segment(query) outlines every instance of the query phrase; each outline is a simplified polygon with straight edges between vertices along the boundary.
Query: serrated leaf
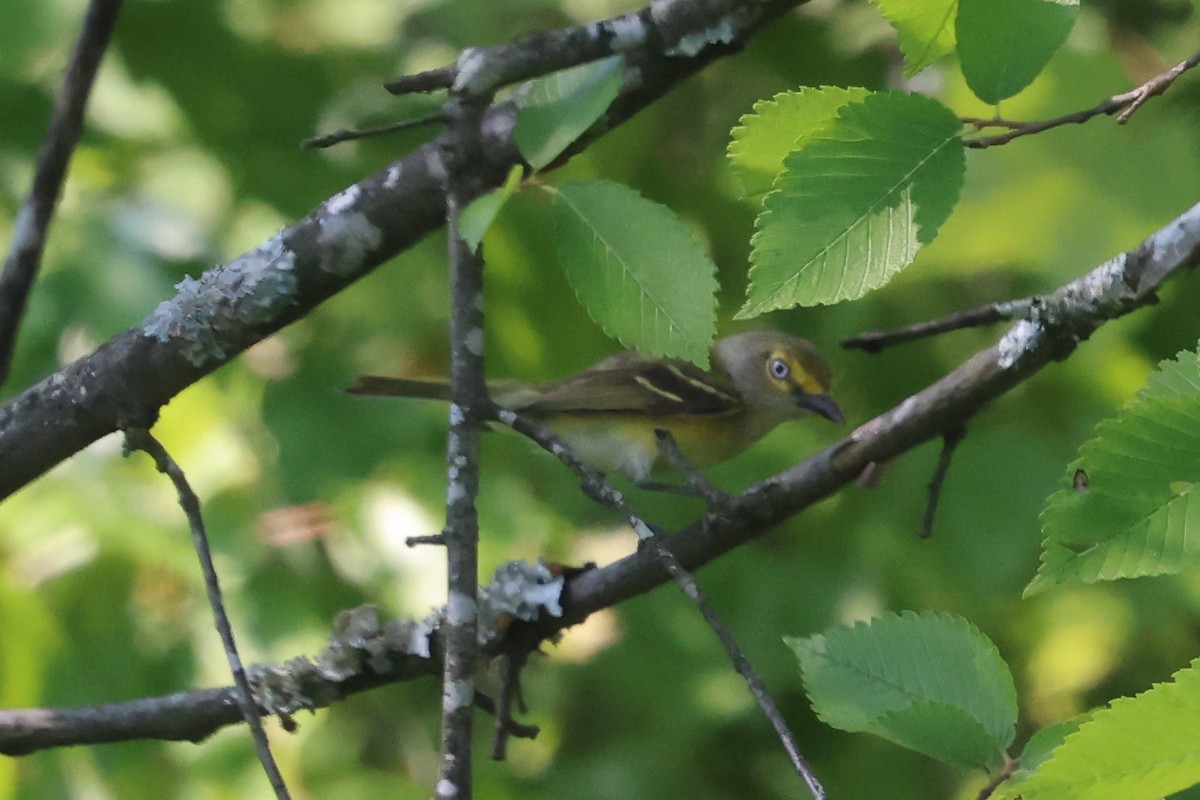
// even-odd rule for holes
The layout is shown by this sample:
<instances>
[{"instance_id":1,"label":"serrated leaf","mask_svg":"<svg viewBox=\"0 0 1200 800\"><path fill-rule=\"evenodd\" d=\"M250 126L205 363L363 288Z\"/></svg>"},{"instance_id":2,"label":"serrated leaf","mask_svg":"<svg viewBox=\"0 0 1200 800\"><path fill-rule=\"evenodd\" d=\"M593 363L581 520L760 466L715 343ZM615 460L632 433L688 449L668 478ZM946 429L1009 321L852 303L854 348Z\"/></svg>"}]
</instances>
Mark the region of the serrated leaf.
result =
<instances>
[{"instance_id":1,"label":"serrated leaf","mask_svg":"<svg viewBox=\"0 0 1200 800\"><path fill-rule=\"evenodd\" d=\"M1050 497L1041 519L1044 538L1040 570L1025 592L1031 594L1054 584L1106 580L1172 573L1200 563L1200 399L1200 356L1186 352L1162 363L1135 400L1112 419L1099 423L1095 436L1080 448L1080 457L1067 469L1072 485L1078 469L1087 474L1086 489L1062 489Z\"/></svg>"},{"instance_id":2,"label":"serrated leaf","mask_svg":"<svg viewBox=\"0 0 1200 800\"><path fill-rule=\"evenodd\" d=\"M943 703L917 701L906 708L889 712L881 717L871 731L891 742L952 765L967 768L989 769L1000 762L1001 750L980 722L962 709Z\"/></svg>"},{"instance_id":3,"label":"serrated leaf","mask_svg":"<svg viewBox=\"0 0 1200 800\"><path fill-rule=\"evenodd\" d=\"M1010 672L993 644L966 620L945 614L903 612L803 639L786 639L799 658L804 683L816 714L829 725L850 732L871 732L924 753L952 759L954 763L994 762L1013 740L1017 710L1015 690ZM945 738L948 729L968 738L960 750Z\"/></svg>"},{"instance_id":4,"label":"serrated leaf","mask_svg":"<svg viewBox=\"0 0 1200 800\"><path fill-rule=\"evenodd\" d=\"M1115 699L1108 708L1099 710L1064 741L1029 779L1004 786L1002 797L1029 800L1155 800L1200 782L1200 660L1173 675L1172 682L1159 684L1136 697Z\"/></svg>"},{"instance_id":5,"label":"serrated leaf","mask_svg":"<svg viewBox=\"0 0 1200 800\"><path fill-rule=\"evenodd\" d=\"M898 35L900 48L906 59L905 76L913 76L938 59L954 51L956 43L954 32L958 0L871 0L896 30Z\"/></svg>"},{"instance_id":6,"label":"serrated leaf","mask_svg":"<svg viewBox=\"0 0 1200 800\"><path fill-rule=\"evenodd\" d=\"M716 269L697 236L667 208L644 198L630 188L601 180L563 184L554 193L553 209L556 249L568 279L587 311L609 335L647 355L679 357L707 367L708 350L716 331Z\"/></svg>"},{"instance_id":7,"label":"serrated leaf","mask_svg":"<svg viewBox=\"0 0 1200 800\"><path fill-rule=\"evenodd\" d=\"M863 100L871 93L863 87L847 88L822 86L782 92L769 99L756 102L751 113L742 116L737 127L732 130L727 154L746 196L753 196L766 193L781 170L788 154L803 147L815 135L835 119L839 110L846 104Z\"/></svg>"},{"instance_id":8,"label":"serrated leaf","mask_svg":"<svg viewBox=\"0 0 1200 800\"><path fill-rule=\"evenodd\" d=\"M1053 724L1040 729L1031 736L1018 758L1019 767L1014 773L1015 777L1023 780L1034 773L1039 766L1046 761L1064 740L1090 718L1090 714L1082 714L1060 723Z\"/></svg>"},{"instance_id":9,"label":"serrated leaf","mask_svg":"<svg viewBox=\"0 0 1200 800\"><path fill-rule=\"evenodd\" d=\"M856 298L882 285L912 260L919 248L933 240L957 200L966 164L958 117L935 100L918 95L887 91L844 106L836 119L802 149L789 155L757 221L752 244L750 286L738 319L799 305L825 304Z\"/></svg>"},{"instance_id":10,"label":"serrated leaf","mask_svg":"<svg viewBox=\"0 0 1200 800\"><path fill-rule=\"evenodd\" d=\"M519 99L514 140L525 159L536 171L549 164L602 116L616 97L623 82L623 56L617 55L552 74L533 81Z\"/></svg>"},{"instance_id":11,"label":"serrated leaf","mask_svg":"<svg viewBox=\"0 0 1200 800\"><path fill-rule=\"evenodd\" d=\"M519 188L523 173L523 167L515 164L509 171L504 184L478 197L469 204L459 217L458 228L459 235L468 245L472 252L476 252L484 235L506 202Z\"/></svg>"},{"instance_id":12,"label":"serrated leaf","mask_svg":"<svg viewBox=\"0 0 1200 800\"><path fill-rule=\"evenodd\" d=\"M1073 26L1078 9L1078 0L960 0L956 23L957 48L963 73L970 88L984 102L994 104L1016 94L1031 83L1066 39Z\"/></svg>"}]
</instances>

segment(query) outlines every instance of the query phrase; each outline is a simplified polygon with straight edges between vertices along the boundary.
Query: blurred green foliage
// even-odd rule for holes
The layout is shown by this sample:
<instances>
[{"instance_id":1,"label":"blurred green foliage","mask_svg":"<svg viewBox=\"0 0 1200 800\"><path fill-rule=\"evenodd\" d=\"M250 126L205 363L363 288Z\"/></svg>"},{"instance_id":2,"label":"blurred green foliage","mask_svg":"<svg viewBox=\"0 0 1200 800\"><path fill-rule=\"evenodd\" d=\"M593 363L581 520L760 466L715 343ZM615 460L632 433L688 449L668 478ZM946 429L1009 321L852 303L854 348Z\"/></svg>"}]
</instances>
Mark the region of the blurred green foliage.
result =
<instances>
[{"instance_id":1,"label":"blurred green foliage","mask_svg":"<svg viewBox=\"0 0 1200 800\"><path fill-rule=\"evenodd\" d=\"M1072 357L1007 396L973 422L949 476L932 540L916 539L936 447L930 444L884 467L877 489L848 489L698 574L701 583L764 676L833 797L971 798L985 780L981 773L957 773L868 736L835 732L813 718L783 635L803 636L887 610L929 609L962 614L991 638L1014 671L1021 708L1017 746L1035 729L1164 679L1196 656L1200 581L1193 575L1056 590L1020 599L1037 565L1039 510L1094 425L1131 398L1156 362L1196 343L1200 285L1188 278L1166 289L1158 306L1105 328ZM422 131L310 153L296 144L315 133L426 113L432 98L392 99L378 87L385 77L448 63L461 47L630 9L600 0L399 3L373 0L162 0L127 4L91 107L6 394L10 395L145 317L180 278L229 259L420 140ZM444 409L422 403L371 401L339 393L359 373L443 373L447 359L444 238L433 237L179 397L164 410L158 432L200 492L245 658L265 662L317 651L338 608L373 601L392 614L422 614L439 600L441 554L403 546L404 536L437 531L444 484ZM854 424L885 410L995 339L996 331L966 331L875 355L837 350L839 338L1057 286L1140 239L1194 202L1200 174L1196 78L1189 76L1122 127L1105 118L969 155L964 197L935 240L893 284L853 304L776 313L768 322L816 341L837 365L836 395ZM11 707L101 703L228 682L174 492L142 455L123 460L113 437L99 442L6 502L0 514L0 704ZM479 797L720 799L797 796L797 777L706 627L676 590L665 587L594 618L530 663L523 684L539 739L513 742L507 763L488 762L486 734L479 738ZM730 129L756 100L806 84L896 86L902 69L888 25L867 3L817 4L766 29L741 55L717 63L575 159L550 180L589 176L622 182L675 210L704 237L721 272L723 327L743 296L754 206L742 201L724 154ZM301 719L297 735L271 730L277 756L296 794L317 798L427 797L437 771L437 685L430 680L386 689ZM548 379L576 370L615 348L581 312L555 262L543 198L518 196L488 235L488 361L491 374ZM269 796L247 735L235 728L198 745L138 743L71 749L0 761L0 800L78 797L246 799ZM519 439L497 435L486 440L481 510L485 572L513 557L608 562L636 546L618 519L590 504L560 467ZM1200 32L1193 3L1085 3L1074 32L1043 75L1002 109L1011 118L1042 118L1089 106L1185 56ZM84 2L9 0L0 34L0 238L7 239ZM817 423L784 428L711 476L729 490L783 468L845 432ZM952 63L936 65L913 82L963 115L988 116ZM633 494L647 517L682 524L699 511L691 500Z\"/></svg>"}]
</instances>

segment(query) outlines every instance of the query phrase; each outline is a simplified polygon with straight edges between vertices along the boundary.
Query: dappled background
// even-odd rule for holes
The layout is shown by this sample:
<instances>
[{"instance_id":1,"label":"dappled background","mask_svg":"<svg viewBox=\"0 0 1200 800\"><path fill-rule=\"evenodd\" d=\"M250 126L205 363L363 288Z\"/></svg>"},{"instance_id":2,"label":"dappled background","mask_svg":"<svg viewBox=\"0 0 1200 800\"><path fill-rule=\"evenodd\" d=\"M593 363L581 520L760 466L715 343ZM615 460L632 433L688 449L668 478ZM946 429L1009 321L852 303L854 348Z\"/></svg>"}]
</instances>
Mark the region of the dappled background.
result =
<instances>
[{"instance_id":1,"label":"dappled background","mask_svg":"<svg viewBox=\"0 0 1200 800\"><path fill-rule=\"evenodd\" d=\"M436 98L391 98L379 86L386 77L450 63L461 47L611 15L635 6L603 2L133 0L126 5L99 80L5 395L9 396L146 317L181 278L229 260L429 135L423 130L316 152L297 148L314 133L419 116L435 108ZM952 466L932 540L917 539L937 446L929 445L885 467L875 489L850 488L700 572L699 580L775 693L816 771L836 798L972 798L985 776L957 772L868 736L832 731L811 715L785 635L803 636L890 610L935 609L963 615L994 640L1014 671L1022 710L1020 740L1037 728L1165 679L1197 655L1200 584L1194 575L1055 589L1025 601L1020 594L1037 567L1039 511L1092 427L1132 397L1156 362L1197 344L1200 283L1189 277L1166 290L1160 304L1121 321L974 420ZM358 373L441 374L448 360L444 237L433 237L172 401L156 429L200 493L245 659L269 662L318 651L338 610L370 601L390 615L423 615L440 600L442 551L404 546L405 537L438 531L444 490L444 407L341 394ZM856 303L774 314L765 323L813 339L835 363L837 396L852 426L888 409L994 340L998 330L966 331L872 355L838 348L840 338L1054 288L1142 238L1195 202L1200 179L1200 83L1190 75L1122 127L1104 118L970 154L962 200L936 239L896 281ZM0 506L0 706L88 705L229 682L173 489L142 454L123 460L119 438L106 438ZM722 799L796 796L801 790L777 741L703 621L673 586L593 617L529 664L523 686L539 739L512 742L507 763L490 763L480 736L479 797ZM868 3L813 2L599 142L548 180L595 176L624 183L673 209L702 235L721 270L723 333L742 296L756 206L744 200L724 157L730 129L757 99L803 85L901 86L933 94L961 115L990 116L948 62L903 85L889 26ZM431 679L363 695L301 721L294 736L271 725L276 754L295 795L322 798L426 797L437 774L438 685ZM543 197L516 197L486 241L489 374L550 380L616 350L575 301L555 260ZM74 749L0 761L0 797L255 798L270 792L241 726L199 745L138 743ZM636 548L617 516L589 502L561 466L513 436L487 438L480 505L484 575L509 558L608 562ZM1037 82L1001 108L1007 118L1040 118L1090 106L1188 55L1200 33L1196 2L1086 2L1072 36ZM0 237L6 242L84 5L80 0L8 0L0 18ZM729 491L786 467L851 430L818 421L786 427L710 476ZM631 491L636 508L667 525L698 515L697 501Z\"/></svg>"}]
</instances>

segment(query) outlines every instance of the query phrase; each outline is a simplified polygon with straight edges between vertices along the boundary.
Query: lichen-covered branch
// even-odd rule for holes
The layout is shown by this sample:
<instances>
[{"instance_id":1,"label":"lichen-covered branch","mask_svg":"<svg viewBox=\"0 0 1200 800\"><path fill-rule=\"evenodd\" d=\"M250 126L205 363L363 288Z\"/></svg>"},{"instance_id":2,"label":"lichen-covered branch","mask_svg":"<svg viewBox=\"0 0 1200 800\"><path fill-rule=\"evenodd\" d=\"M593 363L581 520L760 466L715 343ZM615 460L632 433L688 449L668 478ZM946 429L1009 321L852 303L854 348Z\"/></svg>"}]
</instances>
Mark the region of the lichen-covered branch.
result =
<instances>
[{"instance_id":1,"label":"lichen-covered branch","mask_svg":"<svg viewBox=\"0 0 1200 800\"><path fill-rule=\"evenodd\" d=\"M350 696L388 684L435 676L443 648L441 626L446 614L445 608L422 620L381 620L375 607L369 605L342 611L334 622L327 646L313 659L298 657L276 666L253 665L247 671L257 705L264 715L278 716L287 728L293 727L296 712L327 707ZM242 719L233 687L182 692L160 697L74 708L0 709L0 754L14 756L59 747L147 739L197 742ZM542 564L511 562L500 567L479 595L479 638L486 651L495 653L509 624L559 616L564 579ZM496 709L488 699L476 692L474 704L488 712ZM517 735L532 736L533 729L510 722L511 731Z\"/></svg>"},{"instance_id":2,"label":"lichen-covered branch","mask_svg":"<svg viewBox=\"0 0 1200 800\"><path fill-rule=\"evenodd\" d=\"M479 96L490 94L503 87L620 53L635 55L649 48L668 56L690 59L715 46L737 46L747 33L778 14L781 6L794 7L806 0L783 4L770 0L659 0L638 10L582 26L532 33L512 43L466 49L454 65L389 80L385 87L396 95L450 89Z\"/></svg>"},{"instance_id":3,"label":"lichen-covered branch","mask_svg":"<svg viewBox=\"0 0 1200 800\"><path fill-rule=\"evenodd\" d=\"M252 251L180 284L178 294L165 302L142 323L106 342L92 353L41 381L0 407L0 500L95 440L124 427L148 426L171 398L252 345L290 323L445 224L445 197L435 158L442 139L438 137L375 174L341 191ZM729 16L719 27L720 36L710 35L713 8L730 6L703 0L677 0L652 6L657 23L677 26L683 39L692 19L694 50L669 52L652 39L626 52L626 82L600 125L589 131L568 150L564 158L621 123L716 58L735 52L759 27L801 4L804 0L773 0L751 4L756 13ZM466 192L468 198L500 185L519 156L510 143L515 111L509 105L490 106L484 118L484 147ZM535 46L519 42L511 45L513 58L523 52L536 61Z\"/></svg>"},{"instance_id":4,"label":"lichen-covered branch","mask_svg":"<svg viewBox=\"0 0 1200 800\"><path fill-rule=\"evenodd\" d=\"M1054 361L1064 359L1099 326L1151 302L1161 283L1200 262L1200 203L1149 237L1135 250L1117 256L1033 304L1029 316L1015 323L996 345L982 350L948 375L860 427L847 438L781 473L750 487L718 514L710 514L669 539L668 546L685 567L692 570L753 538L853 481L870 463L883 463L929 440L958 428L996 399ZM552 627L575 623L598 609L609 607L655 587L664 580L652 555L639 552L599 569L586 572L569 582L564 597L564 617Z\"/></svg>"},{"instance_id":5,"label":"lichen-covered branch","mask_svg":"<svg viewBox=\"0 0 1200 800\"><path fill-rule=\"evenodd\" d=\"M886 461L962 425L991 402L1056 360L1062 360L1101 325L1150 303L1163 282L1200 263L1200 203L1148 238L1138 249L1116 257L1032 304L1030 316L1014 324L996 345L984 349L942 379L861 426L848 437L786 471L754 485L715 512L665 540L666 545L685 568L693 570L735 548L850 483L869 463ZM18 754L48 746L139 738L198 739L240 718L229 689L188 692L122 704L119 711L44 709L0 711L0 753ZM576 573L559 590L552 575L537 573L529 580L539 600L532 607L523 601L504 610L517 621L501 631L489 626L484 653L532 653L540 644L592 614L657 587L669 580L655 554L642 550L610 564ZM409 632L392 638L406 642L394 652L385 648L358 662L388 665L385 674L365 666L361 672L348 671L329 689L334 698L373 686L430 675L437 669L428 652L439 653L440 637L436 629L411 637ZM89 727L89 736L83 739L55 721L67 719ZM180 728L178 709L188 707L199 721Z\"/></svg>"},{"instance_id":6,"label":"lichen-covered branch","mask_svg":"<svg viewBox=\"0 0 1200 800\"><path fill-rule=\"evenodd\" d=\"M484 321L483 257L462 238L458 224L469 197L465 191L481 142L482 105L486 100L463 93L450 105L452 119L442 155L445 170L449 241L448 257L451 280L451 341L450 424L447 439L447 466L446 523L442 534L447 553L447 600L443 631L444 653L442 694L441 767L435 795L440 800L469 800L473 795L472 769L473 731L473 702L476 694L475 675L479 659L478 626L478 561L479 523L476 503L480 484L479 441L485 409L490 405L484 380Z\"/></svg>"}]
</instances>

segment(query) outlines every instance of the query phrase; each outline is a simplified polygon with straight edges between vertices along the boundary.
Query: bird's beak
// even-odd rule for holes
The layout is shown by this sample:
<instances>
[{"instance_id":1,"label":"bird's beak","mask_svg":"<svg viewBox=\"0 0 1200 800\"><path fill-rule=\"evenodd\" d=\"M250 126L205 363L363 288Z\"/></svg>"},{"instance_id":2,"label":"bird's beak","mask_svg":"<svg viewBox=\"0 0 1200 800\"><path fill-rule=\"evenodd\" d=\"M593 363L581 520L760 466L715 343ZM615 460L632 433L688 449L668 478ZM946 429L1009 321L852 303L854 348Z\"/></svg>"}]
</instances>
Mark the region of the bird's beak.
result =
<instances>
[{"instance_id":1,"label":"bird's beak","mask_svg":"<svg viewBox=\"0 0 1200 800\"><path fill-rule=\"evenodd\" d=\"M812 394L799 391L794 394L796 402L799 407L808 409L836 423L844 422L844 416L838 406L827 394Z\"/></svg>"}]
</instances>

